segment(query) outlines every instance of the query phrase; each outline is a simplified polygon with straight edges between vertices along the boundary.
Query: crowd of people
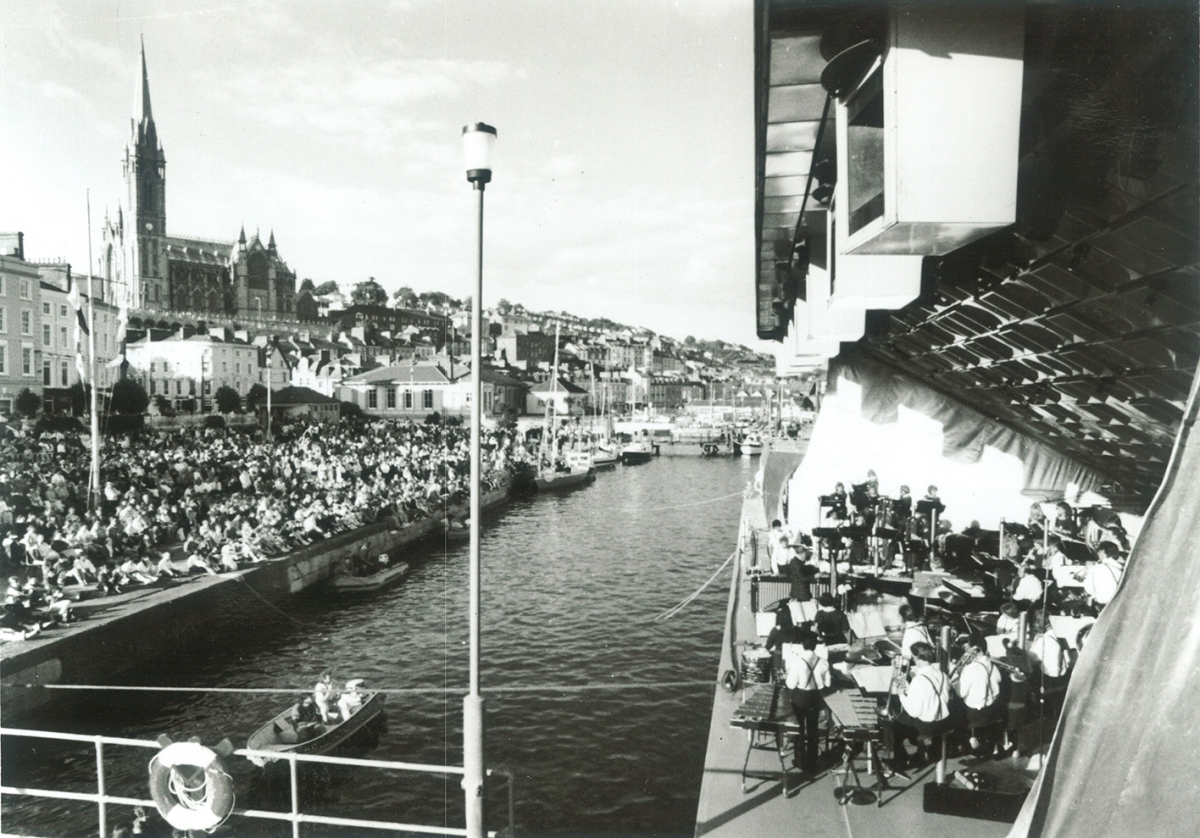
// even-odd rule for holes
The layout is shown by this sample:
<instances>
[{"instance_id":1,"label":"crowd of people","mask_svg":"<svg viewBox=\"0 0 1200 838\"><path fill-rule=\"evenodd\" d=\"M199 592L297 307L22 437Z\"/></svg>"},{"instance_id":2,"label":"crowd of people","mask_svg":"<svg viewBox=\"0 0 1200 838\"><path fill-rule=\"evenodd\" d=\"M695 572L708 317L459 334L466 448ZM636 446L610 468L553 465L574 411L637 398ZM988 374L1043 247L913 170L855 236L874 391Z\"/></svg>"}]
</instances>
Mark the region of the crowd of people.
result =
<instances>
[{"instance_id":1,"label":"crowd of people","mask_svg":"<svg viewBox=\"0 0 1200 838\"><path fill-rule=\"evenodd\" d=\"M830 684L829 662L864 649L891 653L895 670L888 694L880 697L883 738L896 772L935 759L934 740L945 734L954 749L980 759L1020 752L1022 730L1036 715L1052 723L1060 712L1072 666L1097 614L1112 600L1122 578L1129 542L1118 514L1103 507L1077 509L1065 501L1033 503L1027 522L988 532L975 523L954 533L935 485L915 503L906 485L898 498L881 497L874 471L847 493L842 483L820 498L821 521L810 533L790 532L776 519L765 538L769 567L759 571L790 582L789 600L776 608L776 624L765 644L775 653L776 681L786 684L800 729L794 764L806 773L814 770L817 719ZM913 589L899 608L898 638L853 638L842 608L855 609L858 592L896 574L914 581L922 570L928 579L965 581L983 596L975 604L953 587L932 597L937 606L924 606L931 591ZM832 575L851 580L828 590ZM828 588L817 598L816 587Z\"/></svg>"},{"instance_id":2,"label":"crowd of people","mask_svg":"<svg viewBox=\"0 0 1200 838\"><path fill-rule=\"evenodd\" d=\"M101 456L101 490L90 498L88 437L75 434L24 434L10 428L0 438L0 558L7 578L0 639L17 640L75 618L66 588L80 585L108 594L189 574L217 574L276 557L329 536L390 516L400 526L465 500L469 493L469 429L453 425L347 421L334 425L297 422L284 426L270 442L261 435L216 429L148 430L107 440ZM495 485L523 452L515 433L501 429L483 429L484 491Z\"/></svg>"}]
</instances>

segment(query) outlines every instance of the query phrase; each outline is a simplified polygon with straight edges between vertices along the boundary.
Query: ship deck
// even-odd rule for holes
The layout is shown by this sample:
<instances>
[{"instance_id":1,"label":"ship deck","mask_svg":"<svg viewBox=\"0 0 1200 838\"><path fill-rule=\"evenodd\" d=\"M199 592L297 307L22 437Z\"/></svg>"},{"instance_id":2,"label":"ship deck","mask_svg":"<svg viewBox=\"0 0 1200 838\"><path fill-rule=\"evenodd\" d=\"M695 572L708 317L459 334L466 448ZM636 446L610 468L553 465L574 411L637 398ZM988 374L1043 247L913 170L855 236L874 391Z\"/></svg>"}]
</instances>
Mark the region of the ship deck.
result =
<instances>
[{"instance_id":1,"label":"ship deck","mask_svg":"<svg viewBox=\"0 0 1200 838\"><path fill-rule=\"evenodd\" d=\"M935 782L936 766L909 773L907 780L899 776L891 777L881 799L866 795L863 803L840 804L834 792L842 782L840 760L823 762L823 769L814 779L804 780L796 770L789 770L785 788L780 757L772 749L752 750L746 769L750 773L743 792L743 764L747 757L750 733L730 724L745 694L742 688L732 693L718 687L715 692L694 835L708 837L757 835L848 836L877 835L898 838L905 836L1002 838L1008 834L1010 823L925 812L924 802L925 785ZM748 643L761 643L751 605L751 578L747 571L755 564L755 550L746 549L732 577L719 674L738 669L741 649ZM765 507L773 505L758 495L746 499L743 514L746 530L766 531L769 522ZM1021 768L994 763L970 769L979 772L1009 769L1021 774ZM875 779L864 771L865 761L860 757L857 762L863 786L870 786ZM960 760L948 761L947 776L960 767ZM790 767L790 752L781 760Z\"/></svg>"}]
</instances>

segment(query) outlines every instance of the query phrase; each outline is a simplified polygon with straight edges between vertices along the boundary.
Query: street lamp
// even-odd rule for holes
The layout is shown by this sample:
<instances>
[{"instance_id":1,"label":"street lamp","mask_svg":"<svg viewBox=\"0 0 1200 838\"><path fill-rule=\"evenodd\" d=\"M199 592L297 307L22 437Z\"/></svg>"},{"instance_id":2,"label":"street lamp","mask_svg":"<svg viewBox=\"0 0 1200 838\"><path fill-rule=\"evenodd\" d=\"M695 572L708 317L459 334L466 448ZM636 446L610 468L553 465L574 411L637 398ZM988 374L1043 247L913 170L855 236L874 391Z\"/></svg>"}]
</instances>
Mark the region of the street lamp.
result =
<instances>
[{"instance_id":1,"label":"street lamp","mask_svg":"<svg viewBox=\"0 0 1200 838\"><path fill-rule=\"evenodd\" d=\"M486 834L484 820L484 702L479 690L480 658L480 593L481 583L480 547L481 497L481 355L484 190L491 177L491 152L497 136L497 129L482 122L463 127L463 150L466 175L476 194L477 216L475 292L471 315L472 328L471 343L470 474L469 573L469 693L464 699L464 769L463 786L465 797L466 829L468 838L482 838Z\"/></svg>"}]
</instances>

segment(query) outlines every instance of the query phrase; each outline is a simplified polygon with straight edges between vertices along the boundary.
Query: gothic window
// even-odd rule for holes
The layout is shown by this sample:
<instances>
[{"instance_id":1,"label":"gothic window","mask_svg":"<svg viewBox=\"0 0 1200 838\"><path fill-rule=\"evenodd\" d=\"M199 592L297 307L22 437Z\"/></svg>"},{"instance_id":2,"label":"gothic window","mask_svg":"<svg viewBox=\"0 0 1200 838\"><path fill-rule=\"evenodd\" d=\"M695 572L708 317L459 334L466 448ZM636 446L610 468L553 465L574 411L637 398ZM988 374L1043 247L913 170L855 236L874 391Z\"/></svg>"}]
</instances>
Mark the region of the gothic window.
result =
<instances>
[{"instance_id":1,"label":"gothic window","mask_svg":"<svg viewBox=\"0 0 1200 838\"><path fill-rule=\"evenodd\" d=\"M269 290L269 265L267 256L263 253L259 252L251 255L248 260L247 269L247 280L249 289Z\"/></svg>"}]
</instances>

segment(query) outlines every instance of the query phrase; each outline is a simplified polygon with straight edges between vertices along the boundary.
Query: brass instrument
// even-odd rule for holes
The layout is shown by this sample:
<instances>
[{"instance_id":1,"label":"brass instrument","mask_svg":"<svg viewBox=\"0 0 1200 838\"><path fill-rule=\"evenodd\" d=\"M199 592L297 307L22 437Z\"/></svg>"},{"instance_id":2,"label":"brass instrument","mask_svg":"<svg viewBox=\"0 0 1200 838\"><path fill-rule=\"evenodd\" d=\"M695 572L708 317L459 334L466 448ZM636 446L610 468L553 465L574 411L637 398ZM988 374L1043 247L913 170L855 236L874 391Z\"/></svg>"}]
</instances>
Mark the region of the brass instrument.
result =
<instances>
[{"instance_id":1,"label":"brass instrument","mask_svg":"<svg viewBox=\"0 0 1200 838\"><path fill-rule=\"evenodd\" d=\"M973 647L970 647L963 653L955 663L949 674L949 682L953 685L957 685L962 672L965 667L979 658L981 652Z\"/></svg>"},{"instance_id":2,"label":"brass instrument","mask_svg":"<svg viewBox=\"0 0 1200 838\"><path fill-rule=\"evenodd\" d=\"M889 689L881 714L884 718L893 719L897 717L899 713L895 710L893 699L899 695L906 693L911 659L897 653L892 659L892 677L889 685Z\"/></svg>"}]
</instances>

